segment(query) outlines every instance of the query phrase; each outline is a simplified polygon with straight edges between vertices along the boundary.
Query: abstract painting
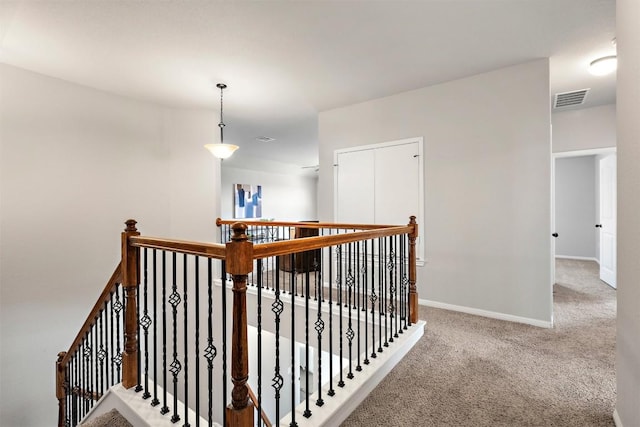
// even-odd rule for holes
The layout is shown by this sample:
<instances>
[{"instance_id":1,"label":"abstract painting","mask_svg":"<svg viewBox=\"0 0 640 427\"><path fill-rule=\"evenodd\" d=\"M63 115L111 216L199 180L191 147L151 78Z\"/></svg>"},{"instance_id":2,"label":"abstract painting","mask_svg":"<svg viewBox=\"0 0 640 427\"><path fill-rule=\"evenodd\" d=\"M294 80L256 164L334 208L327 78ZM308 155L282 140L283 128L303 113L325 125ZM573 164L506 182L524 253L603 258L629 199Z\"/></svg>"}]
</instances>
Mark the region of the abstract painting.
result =
<instances>
[{"instance_id":1,"label":"abstract painting","mask_svg":"<svg viewBox=\"0 0 640 427\"><path fill-rule=\"evenodd\" d=\"M262 218L262 185L237 184L233 184L234 198L234 218Z\"/></svg>"}]
</instances>

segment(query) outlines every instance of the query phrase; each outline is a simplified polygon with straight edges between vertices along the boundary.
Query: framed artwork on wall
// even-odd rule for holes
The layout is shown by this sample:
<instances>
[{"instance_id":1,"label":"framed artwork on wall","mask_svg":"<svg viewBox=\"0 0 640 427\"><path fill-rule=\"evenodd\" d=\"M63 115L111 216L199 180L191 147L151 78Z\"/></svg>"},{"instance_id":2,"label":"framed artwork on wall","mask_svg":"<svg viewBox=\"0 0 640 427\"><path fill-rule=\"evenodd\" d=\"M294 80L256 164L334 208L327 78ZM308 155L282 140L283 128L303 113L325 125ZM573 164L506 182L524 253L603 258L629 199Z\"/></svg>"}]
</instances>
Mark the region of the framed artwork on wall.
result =
<instances>
[{"instance_id":1,"label":"framed artwork on wall","mask_svg":"<svg viewBox=\"0 0 640 427\"><path fill-rule=\"evenodd\" d=\"M234 194L234 218L262 218L262 185L238 184L233 184Z\"/></svg>"}]
</instances>

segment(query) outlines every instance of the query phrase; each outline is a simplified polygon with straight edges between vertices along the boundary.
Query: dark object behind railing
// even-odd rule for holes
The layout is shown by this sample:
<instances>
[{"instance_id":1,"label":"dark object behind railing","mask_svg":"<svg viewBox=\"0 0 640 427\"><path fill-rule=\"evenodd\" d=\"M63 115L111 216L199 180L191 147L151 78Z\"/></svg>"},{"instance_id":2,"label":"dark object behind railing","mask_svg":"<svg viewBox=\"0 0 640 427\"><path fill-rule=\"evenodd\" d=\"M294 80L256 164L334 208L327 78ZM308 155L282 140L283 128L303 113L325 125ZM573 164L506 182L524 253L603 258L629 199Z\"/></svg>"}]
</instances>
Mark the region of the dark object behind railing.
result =
<instances>
[{"instance_id":1,"label":"dark object behind railing","mask_svg":"<svg viewBox=\"0 0 640 427\"><path fill-rule=\"evenodd\" d=\"M59 426L76 425L112 385L122 382L123 387L143 392L140 396L172 422L200 426L202 416L210 427L216 419L230 426L269 425L269 418L278 426L284 414L291 412L291 426L297 425L295 407L304 400L303 416L312 417L312 405L323 406L323 395L336 396L335 386L344 387L343 367L348 381L417 320L417 295L415 285L415 242L417 227L414 216L408 226L375 226L351 224L256 222L240 223L218 220L224 245L142 237L131 219L122 235L122 260L68 352L58 355L56 395L59 401ZM275 333L274 372L264 372L263 358L262 337L265 332ZM227 354L227 279L232 281L233 304L230 311L231 354ZM248 324L258 327L255 353L249 355ZM304 371L298 380L295 353L299 344L304 350ZM220 298L214 297L215 258L220 260ZM249 362L257 363L257 374L251 377L258 395L249 395ZM251 300L257 310L247 311L247 288L257 296ZM282 388L291 388L291 399L286 404L280 401ZM267 416L265 402L274 407L274 414ZM189 406L195 410L196 418L190 420ZM279 327L282 319L289 323L286 329ZM288 349L279 340L289 338ZM299 401L296 397L296 389L303 391ZM290 364L294 369L288 373L283 370ZM234 385L227 395L228 380ZM323 360L323 351L329 353L328 360ZM262 385L270 382L269 393ZM292 268L282 268L287 261ZM316 399L309 399L315 389Z\"/></svg>"}]
</instances>

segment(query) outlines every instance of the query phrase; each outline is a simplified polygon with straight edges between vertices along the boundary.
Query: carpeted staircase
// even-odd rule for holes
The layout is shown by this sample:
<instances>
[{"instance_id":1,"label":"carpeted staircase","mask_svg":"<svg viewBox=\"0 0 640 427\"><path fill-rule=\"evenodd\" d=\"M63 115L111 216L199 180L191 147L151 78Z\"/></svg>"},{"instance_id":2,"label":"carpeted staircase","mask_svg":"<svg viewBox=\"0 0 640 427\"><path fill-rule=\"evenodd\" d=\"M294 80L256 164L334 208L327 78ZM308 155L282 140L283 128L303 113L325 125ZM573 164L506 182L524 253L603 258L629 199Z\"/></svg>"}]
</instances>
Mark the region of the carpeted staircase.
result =
<instances>
[{"instance_id":1,"label":"carpeted staircase","mask_svg":"<svg viewBox=\"0 0 640 427\"><path fill-rule=\"evenodd\" d=\"M112 409L112 410L96 418L81 425L83 427L133 427L116 409Z\"/></svg>"}]
</instances>

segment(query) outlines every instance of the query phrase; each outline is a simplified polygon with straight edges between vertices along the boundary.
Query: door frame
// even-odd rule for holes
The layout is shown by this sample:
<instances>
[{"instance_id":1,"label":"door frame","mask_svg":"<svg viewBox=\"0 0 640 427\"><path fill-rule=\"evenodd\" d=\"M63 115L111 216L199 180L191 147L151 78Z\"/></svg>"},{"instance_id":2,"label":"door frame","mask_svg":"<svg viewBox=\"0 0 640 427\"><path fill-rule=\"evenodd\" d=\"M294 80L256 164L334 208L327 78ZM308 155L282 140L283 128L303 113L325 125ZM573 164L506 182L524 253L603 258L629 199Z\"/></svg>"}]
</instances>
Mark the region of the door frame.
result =
<instances>
[{"instance_id":1,"label":"door frame","mask_svg":"<svg viewBox=\"0 0 640 427\"><path fill-rule=\"evenodd\" d=\"M559 158L578 157L592 155L602 155L617 154L617 147L604 147L606 148L587 149L552 153L551 193L552 195L551 223L554 228L553 233L556 233L555 226L556 213L555 210L556 201L555 186L555 161ZM555 270L555 238L552 241L552 257L553 255L552 264L552 285L556 283Z\"/></svg>"}]
</instances>

